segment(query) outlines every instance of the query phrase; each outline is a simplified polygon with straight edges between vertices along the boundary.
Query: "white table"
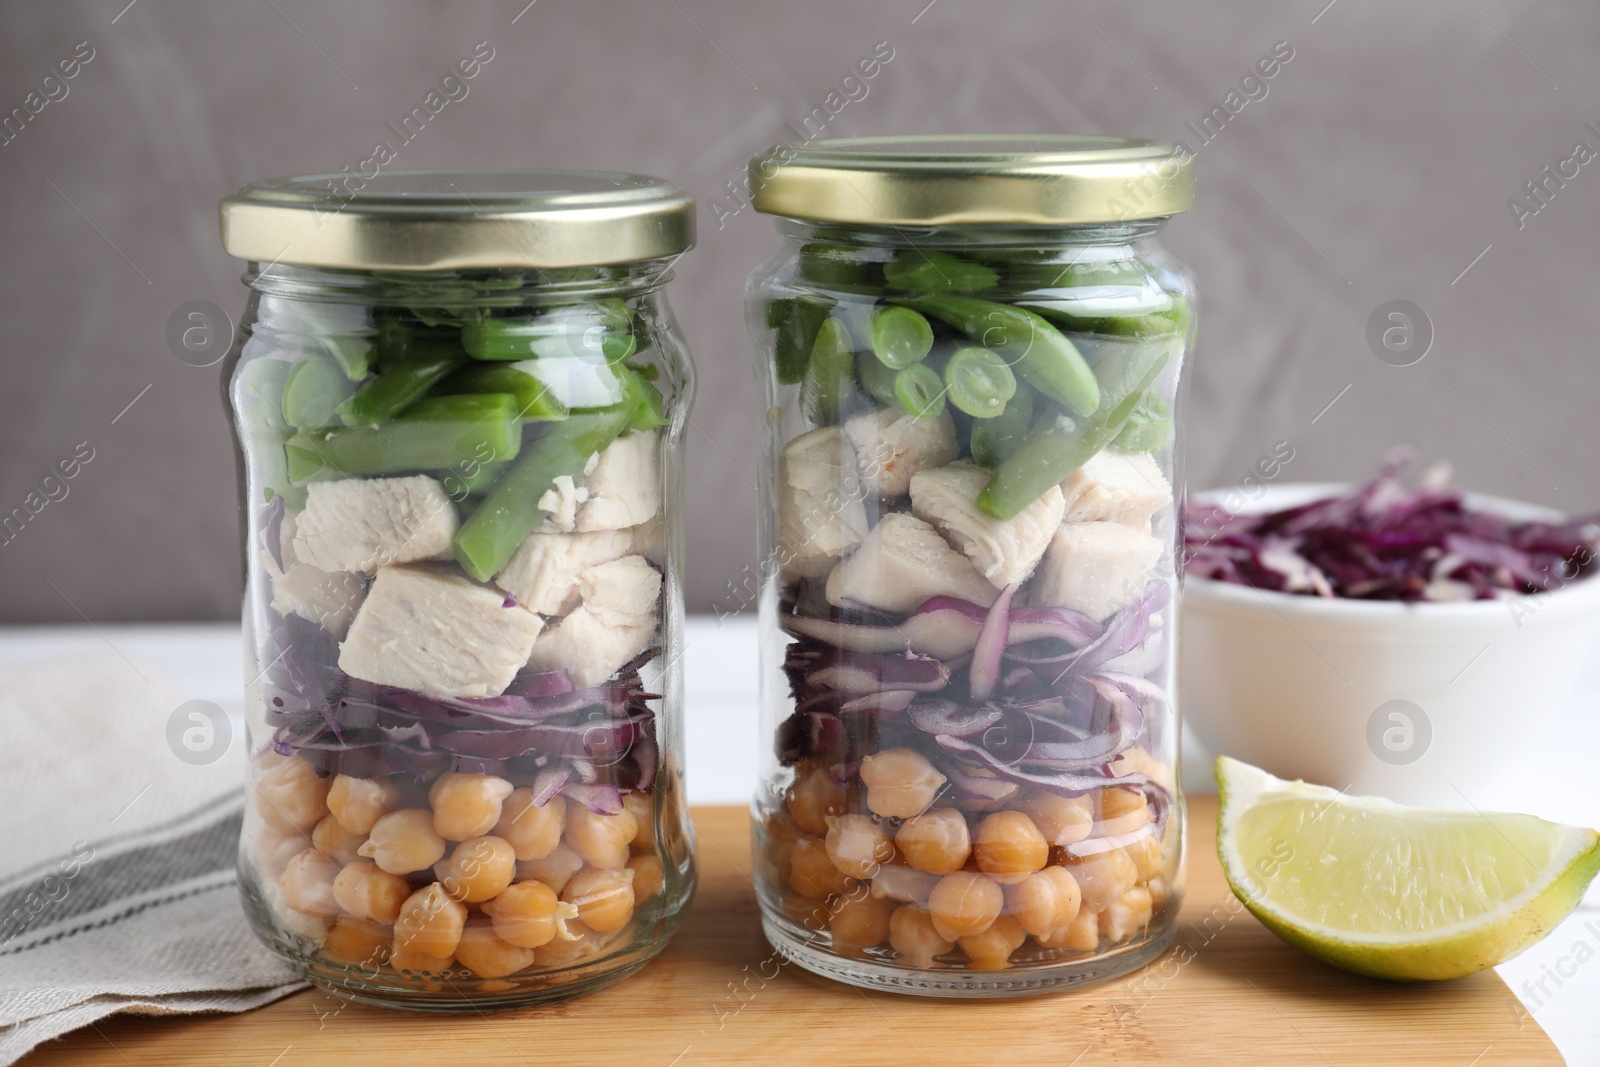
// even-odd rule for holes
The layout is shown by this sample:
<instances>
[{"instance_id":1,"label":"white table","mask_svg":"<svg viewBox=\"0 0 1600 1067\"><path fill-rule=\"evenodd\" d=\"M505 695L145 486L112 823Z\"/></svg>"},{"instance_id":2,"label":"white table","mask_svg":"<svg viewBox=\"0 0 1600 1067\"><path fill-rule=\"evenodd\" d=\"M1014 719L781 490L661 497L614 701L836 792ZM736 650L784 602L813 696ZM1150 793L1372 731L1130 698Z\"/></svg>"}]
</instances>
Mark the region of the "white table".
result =
<instances>
[{"instance_id":1,"label":"white table","mask_svg":"<svg viewBox=\"0 0 1600 1067\"><path fill-rule=\"evenodd\" d=\"M687 627L686 674L688 798L694 804L745 803L752 795L759 748L756 643L752 617L691 617ZM161 674L187 699L211 700L235 717L235 736L242 736L242 653L240 629L234 624L0 628L0 666L58 660L112 648L144 672ZM1600 1064L1600 891L1592 890L1585 906L1548 937L1499 971L1572 1065ZM1600 756L1600 719L1593 694L1600 692L1600 666L1581 706L1569 709L1555 743L1536 769L1509 767L1503 780L1484 787L1494 806L1522 810L1559 821L1600 826L1600 797L1594 765ZM1186 734L1184 784L1190 792L1214 792L1209 755Z\"/></svg>"}]
</instances>

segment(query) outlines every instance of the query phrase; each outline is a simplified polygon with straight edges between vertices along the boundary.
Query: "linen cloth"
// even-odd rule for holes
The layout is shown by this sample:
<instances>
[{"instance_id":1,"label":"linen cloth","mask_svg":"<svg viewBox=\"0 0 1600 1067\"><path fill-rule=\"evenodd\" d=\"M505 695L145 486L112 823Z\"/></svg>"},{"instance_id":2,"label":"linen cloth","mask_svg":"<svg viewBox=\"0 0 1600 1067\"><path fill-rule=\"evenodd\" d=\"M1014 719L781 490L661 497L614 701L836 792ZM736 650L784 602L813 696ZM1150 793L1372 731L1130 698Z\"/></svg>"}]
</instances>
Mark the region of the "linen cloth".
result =
<instances>
[{"instance_id":1,"label":"linen cloth","mask_svg":"<svg viewBox=\"0 0 1600 1067\"><path fill-rule=\"evenodd\" d=\"M241 908L233 874L243 807L244 741L238 717L216 730L212 752L180 755L168 722L177 714L178 733L192 725L176 687L153 671L109 648L90 655L0 670L0 853L0 1065L11 1064L40 1043L115 1013L163 1014L247 1010L302 988L304 982L254 937Z\"/></svg>"}]
</instances>

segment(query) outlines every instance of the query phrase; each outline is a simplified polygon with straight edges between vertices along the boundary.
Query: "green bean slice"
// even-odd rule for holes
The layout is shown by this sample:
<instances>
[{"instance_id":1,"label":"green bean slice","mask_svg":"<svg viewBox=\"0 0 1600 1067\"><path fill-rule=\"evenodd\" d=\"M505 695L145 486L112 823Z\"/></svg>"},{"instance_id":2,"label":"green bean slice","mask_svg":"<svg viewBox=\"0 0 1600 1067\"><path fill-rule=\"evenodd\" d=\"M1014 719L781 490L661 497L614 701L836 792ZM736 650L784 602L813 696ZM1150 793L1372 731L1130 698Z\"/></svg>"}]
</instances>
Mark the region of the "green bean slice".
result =
<instances>
[{"instance_id":1,"label":"green bean slice","mask_svg":"<svg viewBox=\"0 0 1600 1067\"><path fill-rule=\"evenodd\" d=\"M378 426L301 431L287 443L288 474L292 483L301 484L316 480L390 474L408 471L453 468L465 461L490 462L515 458L522 444L515 397L507 394L484 394L432 398L415 403L405 414Z\"/></svg>"},{"instance_id":2,"label":"green bean slice","mask_svg":"<svg viewBox=\"0 0 1600 1067\"><path fill-rule=\"evenodd\" d=\"M636 402L628 402L604 412L575 414L559 422L546 424L545 433L530 444L527 453L508 470L458 531L454 541L455 557L467 573L479 581L487 581L507 563L520 544L549 513L538 504L558 476L566 475L580 484L589 458L607 448L626 428L635 415Z\"/></svg>"},{"instance_id":3,"label":"green bean slice","mask_svg":"<svg viewBox=\"0 0 1600 1067\"><path fill-rule=\"evenodd\" d=\"M632 315L621 302L606 300L553 308L536 317L495 317L468 324L462 330L462 342L469 354L479 360L508 362L536 358L576 357L596 362L616 363L631 357L637 349L637 341L632 330Z\"/></svg>"},{"instance_id":4,"label":"green bean slice","mask_svg":"<svg viewBox=\"0 0 1600 1067\"><path fill-rule=\"evenodd\" d=\"M913 309L890 305L876 308L872 313L870 328L870 347L874 356L887 367L900 370L923 360L932 348L934 337L932 327L924 316Z\"/></svg>"},{"instance_id":5,"label":"green bean slice","mask_svg":"<svg viewBox=\"0 0 1600 1067\"><path fill-rule=\"evenodd\" d=\"M892 260L884 265L884 275L889 287L913 292L926 293L973 291L991 288L998 283L999 275L994 269L940 250L913 250L899 251Z\"/></svg>"},{"instance_id":6,"label":"green bean slice","mask_svg":"<svg viewBox=\"0 0 1600 1067\"><path fill-rule=\"evenodd\" d=\"M1000 415L1017 390L1017 381L1011 369L997 353L981 347L964 346L951 355L942 374L950 403L958 409L978 419L990 419Z\"/></svg>"},{"instance_id":7,"label":"green bean slice","mask_svg":"<svg viewBox=\"0 0 1600 1067\"><path fill-rule=\"evenodd\" d=\"M472 363L454 371L438 385L436 392L443 395L486 393L504 393L516 398L519 418L532 421L549 421L565 418L570 409L539 376L528 368L527 364L537 364L538 360L524 363L500 364Z\"/></svg>"},{"instance_id":8,"label":"green bean slice","mask_svg":"<svg viewBox=\"0 0 1600 1067\"><path fill-rule=\"evenodd\" d=\"M801 405L803 413L816 426L838 423L855 387L855 354L848 329L840 318L831 315L820 327L801 386Z\"/></svg>"},{"instance_id":9,"label":"green bean slice","mask_svg":"<svg viewBox=\"0 0 1600 1067\"><path fill-rule=\"evenodd\" d=\"M970 453L974 462L989 468L996 468L1013 454L1026 438L1034 418L1036 393L1023 384L1005 405L1004 410L996 417L973 420L970 433Z\"/></svg>"},{"instance_id":10,"label":"green bean slice","mask_svg":"<svg viewBox=\"0 0 1600 1067\"><path fill-rule=\"evenodd\" d=\"M916 364L895 372L894 390L897 401L903 410L916 418L934 418L945 409L946 400L944 383L937 371L925 364Z\"/></svg>"},{"instance_id":11,"label":"green bean slice","mask_svg":"<svg viewBox=\"0 0 1600 1067\"><path fill-rule=\"evenodd\" d=\"M779 384L797 384L803 380L817 334L834 302L807 298L784 298L770 301L766 304L765 319L767 327L773 330L773 352Z\"/></svg>"},{"instance_id":12,"label":"green bean slice","mask_svg":"<svg viewBox=\"0 0 1600 1067\"><path fill-rule=\"evenodd\" d=\"M423 348L390 366L382 373L366 381L336 408L342 422L348 427L374 426L391 419L408 409L468 358L460 349Z\"/></svg>"},{"instance_id":13,"label":"green bean slice","mask_svg":"<svg viewBox=\"0 0 1600 1067\"><path fill-rule=\"evenodd\" d=\"M298 428L320 428L339 424L338 409L356 388L330 360L317 356L300 361L294 365L284 384L281 400L281 410L284 421L289 425Z\"/></svg>"}]
</instances>

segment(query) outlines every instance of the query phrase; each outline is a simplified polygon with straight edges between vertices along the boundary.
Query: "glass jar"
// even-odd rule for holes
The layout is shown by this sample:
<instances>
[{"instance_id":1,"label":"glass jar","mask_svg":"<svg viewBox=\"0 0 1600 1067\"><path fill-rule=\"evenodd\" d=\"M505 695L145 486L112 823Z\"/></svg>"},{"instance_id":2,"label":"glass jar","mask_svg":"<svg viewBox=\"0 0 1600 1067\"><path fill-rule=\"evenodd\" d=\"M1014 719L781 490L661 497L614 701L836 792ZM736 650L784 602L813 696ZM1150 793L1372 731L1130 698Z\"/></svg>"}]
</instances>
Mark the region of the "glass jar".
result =
<instances>
[{"instance_id":1,"label":"glass jar","mask_svg":"<svg viewBox=\"0 0 1600 1067\"><path fill-rule=\"evenodd\" d=\"M780 147L751 162L756 208L775 217L786 247L751 276L747 306L763 425L760 630L764 761L753 826L757 881L766 936L802 967L846 982L926 995L993 996L1039 992L1119 975L1157 957L1172 938L1184 878L1173 607L1180 583L1182 385L1195 322L1191 280L1155 244L1164 219L1192 203L1191 158L1164 146L1113 138L867 138Z\"/></svg>"},{"instance_id":2,"label":"glass jar","mask_svg":"<svg viewBox=\"0 0 1600 1067\"><path fill-rule=\"evenodd\" d=\"M476 1010L529 1004L583 993L628 976L664 948L693 889L692 832L683 799L679 478L694 372L663 293L673 261L693 244L693 200L662 180L615 173L396 172L362 183L343 174L252 183L221 204L224 246L246 261L251 296L223 380L240 459L245 568L246 699L251 778L239 865L245 908L260 938L318 985L349 999L412 1009Z\"/></svg>"}]
</instances>

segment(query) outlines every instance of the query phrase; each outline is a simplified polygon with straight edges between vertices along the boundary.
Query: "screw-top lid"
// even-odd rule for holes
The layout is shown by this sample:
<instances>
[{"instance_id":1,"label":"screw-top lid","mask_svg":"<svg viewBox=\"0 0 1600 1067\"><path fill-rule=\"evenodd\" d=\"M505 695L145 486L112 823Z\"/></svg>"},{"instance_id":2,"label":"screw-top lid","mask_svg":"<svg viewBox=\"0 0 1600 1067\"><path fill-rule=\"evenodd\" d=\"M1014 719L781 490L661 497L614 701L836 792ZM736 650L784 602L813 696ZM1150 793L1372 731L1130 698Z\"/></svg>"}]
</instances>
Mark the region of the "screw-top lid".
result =
<instances>
[{"instance_id":1,"label":"screw-top lid","mask_svg":"<svg viewBox=\"0 0 1600 1067\"><path fill-rule=\"evenodd\" d=\"M355 270L432 270L504 267L554 268L635 262L677 255L694 243L694 201L687 193L663 179L624 173L546 170L388 171L370 179L348 173L286 177L250 183L220 203L222 244L230 254L253 261Z\"/></svg>"},{"instance_id":2,"label":"screw-top lid","mask_svg":"<svg viewBox=\"0 0 1600 1067\"><path fill-rule=\"evenodd\" d=\"M807 220L866 225L1033 224L1045 225L1110 223L1160 217L1187 210L1193 203L1193 156L1186 151L1153 141L1123 137L1054 135L952 135L823 139L796 146L780 145L750 161L754 207L763 213Z\"/></svg>"}]
</instances>

